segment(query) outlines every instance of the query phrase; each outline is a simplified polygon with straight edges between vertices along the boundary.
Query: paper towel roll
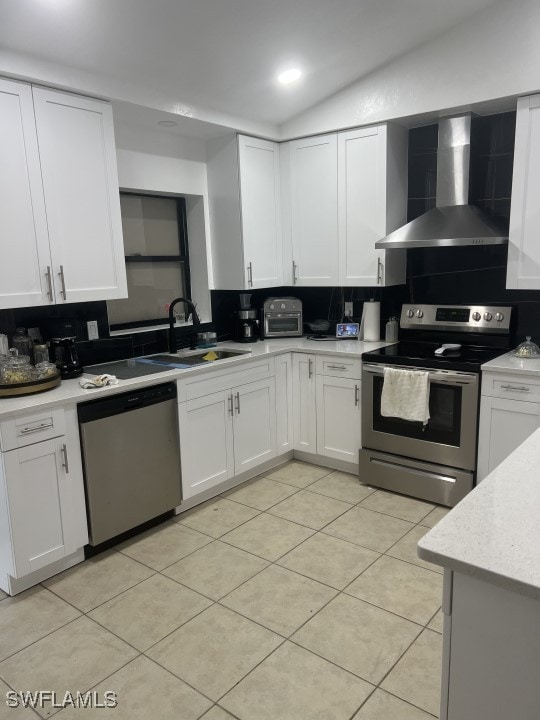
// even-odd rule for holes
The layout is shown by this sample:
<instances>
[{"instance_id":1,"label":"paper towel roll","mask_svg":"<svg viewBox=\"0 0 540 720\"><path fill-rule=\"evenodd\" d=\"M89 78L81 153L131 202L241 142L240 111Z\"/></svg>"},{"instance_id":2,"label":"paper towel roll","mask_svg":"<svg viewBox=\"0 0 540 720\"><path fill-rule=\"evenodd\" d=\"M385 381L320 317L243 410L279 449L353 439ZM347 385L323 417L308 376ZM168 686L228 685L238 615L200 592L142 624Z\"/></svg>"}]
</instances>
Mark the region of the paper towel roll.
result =
<instances>
[{"instance_id":1,"label":"paper towel roll","mask_svg":"<svg viewBox=\"0 0 540 720\"><path fill-rule=\"evenodd\" d=\"M364 303L364 341L380 341L380 302L371 301Z\"/></svg>"}]
</instances>

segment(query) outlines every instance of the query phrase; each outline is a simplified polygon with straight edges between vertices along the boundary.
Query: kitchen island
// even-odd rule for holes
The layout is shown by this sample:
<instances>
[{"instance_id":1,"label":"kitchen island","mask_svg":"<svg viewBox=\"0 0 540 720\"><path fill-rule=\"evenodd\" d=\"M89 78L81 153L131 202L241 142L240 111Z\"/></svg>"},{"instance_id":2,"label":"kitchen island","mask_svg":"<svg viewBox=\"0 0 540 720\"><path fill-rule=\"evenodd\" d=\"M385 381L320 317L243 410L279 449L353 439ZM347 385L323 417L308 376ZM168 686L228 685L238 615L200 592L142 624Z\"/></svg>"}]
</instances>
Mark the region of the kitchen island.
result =
<instances>
[{"instance_id":1,"label":"kitchen island","mask_svg":"<svg viewBox=\"0 0 540 720\"><path fill-rule=\"evenodd\" d=\"M540 431L538 429L425 536L418 543L418 553L420 557L445 568L443 600L444 626L441 709L440 720L537 720L540 714Z\"/></svg>"}]
</instances>

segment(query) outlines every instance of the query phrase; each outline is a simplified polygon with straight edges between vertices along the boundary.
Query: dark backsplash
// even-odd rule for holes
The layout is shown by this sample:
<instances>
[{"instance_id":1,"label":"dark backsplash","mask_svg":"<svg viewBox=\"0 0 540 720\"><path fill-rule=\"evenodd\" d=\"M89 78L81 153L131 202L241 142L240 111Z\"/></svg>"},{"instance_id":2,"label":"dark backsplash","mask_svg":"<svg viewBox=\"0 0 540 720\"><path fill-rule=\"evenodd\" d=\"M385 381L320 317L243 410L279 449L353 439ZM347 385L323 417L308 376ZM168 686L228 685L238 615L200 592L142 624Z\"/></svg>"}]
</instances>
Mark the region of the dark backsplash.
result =
<instances>
[{"instance_id":1,"label":"dark backsplash","mask_svg":"<svg viewBox=\"0 0 540 720\"><path fill-rule=\"evenodd\" d=\"M409 249L407 257L407 285L385 288L310 288L288 287L252 291L252 306L259 308L266 297L291 295L303 300L304 320L327 319L334 323L341 319L343 301L354 301L354 318L360 318L364 300L371 298L381 301L381 334L388 317L399 314L402 302L458 304L472 303L513 305L517 316L516 335L520 340L526 333L540 338L540 291L517 291L505 289L507 248L503 246L476 247ZM82 362L88 364L165 351L167 347L166 329L110 338L105 301L62 306L0 310L0 332L12 334L16 326L45 328L49 319L55 317L73 317L77 323L78 347ZM470 202L505 221L509 220L515 128L515 112L473 118L471 138ZM411 129L409 133L408 196L408 220L414 219L436 205L437 124ZM213 326L221 340L229 339L233 332L233 312L239 308L239 291L211 291ZM97 320L101 340L91 342L87 340L86 324L87 320ZM179 346L187 345L186 333L177 330Z\"/></svg>"}]
</instances>

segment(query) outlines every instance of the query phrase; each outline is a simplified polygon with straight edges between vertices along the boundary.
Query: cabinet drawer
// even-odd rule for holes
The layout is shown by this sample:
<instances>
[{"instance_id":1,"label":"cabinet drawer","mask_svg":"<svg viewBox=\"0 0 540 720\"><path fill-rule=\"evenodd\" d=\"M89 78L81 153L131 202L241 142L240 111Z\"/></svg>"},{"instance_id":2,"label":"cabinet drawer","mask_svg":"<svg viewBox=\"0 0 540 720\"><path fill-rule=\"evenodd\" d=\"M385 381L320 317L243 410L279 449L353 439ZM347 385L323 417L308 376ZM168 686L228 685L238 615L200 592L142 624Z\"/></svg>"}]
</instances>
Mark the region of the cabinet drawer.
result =
<instances>
[{"instance_id":1,"label":"cabinet drawer","mask_svg":"<svg viewBox=\"0 0 540 720\"><path fill-rule=\"evenodd\" d=\"M255 381L267 378L274 375L274 358L270 358L258 361L241 362L234 370L229 368L221 370L215 369L203 375L178 380L178 401L180 402L201 397Z\"/></svg>"},{"instance_id":2,"label":"cabinet drawer","mask_svg":"<svg viewBox=\"0 0 540 720\"><path fill-rule=\"evenodd\" d=\"M316 374L337 377L342 377L352 379L361 379L361 360L353 358L345 358L338 356L317 356L316 361Z\"/></svg>"},{"instance_id":3,"label":"cabinet drawer","mask_svg":"<svg viewBox=\"0 0 540 720\"><path fill-rule=\"evenodd\" d=\"M5 421L0 424L0 446L3 451L7 451L23 447L46 440L65 435L65 417L63 409L53 409L37 414L24 416Z\"/></svg>"},{"instance_id":4,"label":"cabinet drawer","mask_svg":"<svg viewBox=\"0 0 540 720\"><path fill-rule=\"evenodd\" d=\"M484 375L482 382L482 395L503 398L533 402L540 402L540 378L528 376L502 375Z\"/></svg>"}]
</instances>

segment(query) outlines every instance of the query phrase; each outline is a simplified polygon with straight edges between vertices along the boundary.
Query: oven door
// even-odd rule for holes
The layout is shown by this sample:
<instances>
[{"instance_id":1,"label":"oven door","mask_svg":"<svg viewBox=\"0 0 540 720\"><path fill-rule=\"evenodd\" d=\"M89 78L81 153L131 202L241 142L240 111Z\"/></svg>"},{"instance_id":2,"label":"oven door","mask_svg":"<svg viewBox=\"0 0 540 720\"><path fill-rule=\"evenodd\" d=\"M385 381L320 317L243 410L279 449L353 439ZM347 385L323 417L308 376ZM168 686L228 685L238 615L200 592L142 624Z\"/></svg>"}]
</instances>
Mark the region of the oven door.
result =
<instances>
[{"instance_id":1,"label":"oven door","mask_svg":"<svg viewBox=\"0 0 540 720\"><path fill-rule=\"evenodd\" d=\"M430 418L427 424L402 420L394 417L383 417L380 411L384 372L384 365L364 364L362 374L362 447L442 465L471 470L475 469L478 407L478 375L470 373L434 370L429 370L430 392L429 408Z\"/></svg>"},{"instance_id":2,"label":"oven door","mask_svg":"<svg viewBox=\"0 0 540 720\"><path fill-rule=\"evenodd\" d=\"M286 313L274 314L268 313L265 315L264 332L265 337L277 337L298 336L302 336L302 326L301 315L298 313Z\"/></svg>"}]
</instances>

